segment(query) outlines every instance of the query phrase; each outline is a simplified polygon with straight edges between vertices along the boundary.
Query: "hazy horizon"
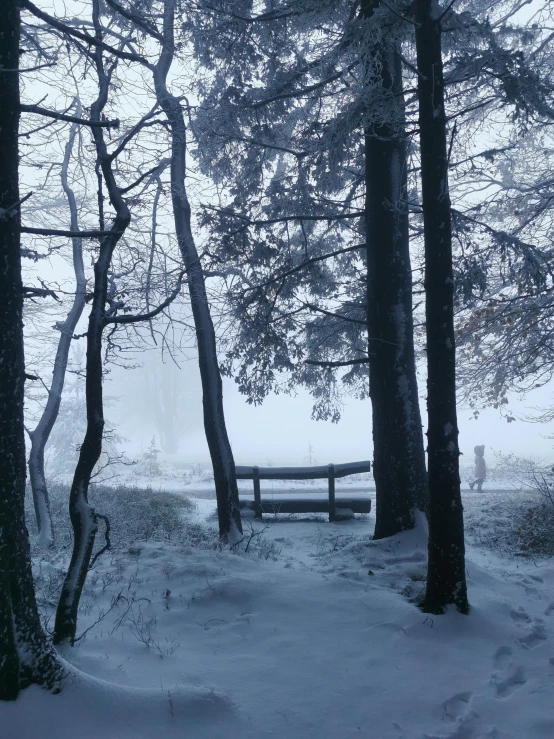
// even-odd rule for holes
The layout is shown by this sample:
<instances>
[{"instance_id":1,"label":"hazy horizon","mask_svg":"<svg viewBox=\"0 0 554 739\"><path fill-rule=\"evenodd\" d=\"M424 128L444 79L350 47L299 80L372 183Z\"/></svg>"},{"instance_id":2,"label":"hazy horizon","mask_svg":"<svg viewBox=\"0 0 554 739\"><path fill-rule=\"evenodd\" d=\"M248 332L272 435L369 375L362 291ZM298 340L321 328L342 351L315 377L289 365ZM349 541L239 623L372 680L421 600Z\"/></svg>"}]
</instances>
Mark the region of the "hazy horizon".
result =
<instances>
[{"instance_id":1,"label":"hazy horizon","mask_svg":"<svg viewBox=\"0 0 554 739\"><path fill-rule=\"evenodd\" d=\"M224 378L224 402L228 431L236 462L240 464L306 464L311 454L314 463L345 462L372 458L371 409L370 399L362 401L346 397L342 417L338 423L311 420L312 399L304 389L294 395L269 395L261 406L249 405L232 379ZM473 460L473 446L485 443L487 455L499 451L537 459L554 457L553 440L544 437L551 433L552 424L527 423L520 417L530 414L534 407L548 404L554 389L545 386L522 400L513 397L508 407L517 420L509 424L496 409L485 409L475 420L470 409L459 408L460 449L467 460ZM160 447L160 434L154 422L137 413L138 394L143 395L142 402L146 400L138 385L138 376L145 369L125 370L114 368L106 387L106 394L118 398L107 410L107 417L117 426L117 432L127 440L120 447L131 455L138 455L148 447L153 436ZM158 362L154 373L160 385L167 381L166 373L182 387L185 396L180 402L178 451L172 456L186 463L209 463L209 454L203 431L200 383L195 360L190 360L177 372L169 365ZM425 399L421 397L421 408L425 426Z\"/></svg>"}]
</instances>

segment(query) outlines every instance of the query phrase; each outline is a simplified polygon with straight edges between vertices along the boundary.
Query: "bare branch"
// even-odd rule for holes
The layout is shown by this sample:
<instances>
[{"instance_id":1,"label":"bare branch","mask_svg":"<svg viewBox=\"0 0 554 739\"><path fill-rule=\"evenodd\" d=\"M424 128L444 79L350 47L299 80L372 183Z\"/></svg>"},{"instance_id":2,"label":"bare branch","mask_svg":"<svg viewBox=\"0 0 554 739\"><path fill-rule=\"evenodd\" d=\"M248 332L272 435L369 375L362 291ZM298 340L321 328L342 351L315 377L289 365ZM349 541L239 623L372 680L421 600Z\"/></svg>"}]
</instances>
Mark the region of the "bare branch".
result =
<instances>
[{"instance_id":1,"label":"bare branch","mask_svg":"<svg viewBox=\"0 0 554 739\"><path fill-rule=\"evenodd\" d=\"M163 35L141 15L125 8L114 0L106 0L106 3L114 10L122 16L133 23L142 30L149 35L160 42L163 42Z\"/></svg>"},{"instance_id":2,"label":"bare branch","mask_svg":"<svg viewBox=\"0 0 554 739\"><path fill-rule=\"evenodd\" d=\"M30 191L29 193L12 205L7 208L0 208L0 219L10 215L19 208L19 206L34 194Z\"/></svg>"},{"instance_id":3,"label":"bare branch","mask_svg":"<svg viewBox=\"0 0 554 739\"><path fill-rule=\"evenodd\" d=\"M104 325L113 324L129 324L143 321L147 321L159 314L172 303L179 294L183 281L184 272L181 272L175 288L169 296L158 306L154 309L143 314L114 316L104 319Z\"/></svg>"},{"instance_id":4,"label":"bare branch","mask_svg":"<svg viewBox=\"0 0 554 739\"><path fill-rule=\"evenodd\" d=\"M94 37L76 30L70 26L41 10L29 0L21 0L21 6L53 28L67 35L78 39L90 45L103 49L118 58L127 60L137 62L150 69L154 69L146 58L138 54L125 52L110 45Z\"/></svg>"},{"instance_id":5,"label":"bare branch","mask_svg":"<svg viewBox=\"0 0 554 739\"><path fill-rule=\"evenodd\" d=\"M109 519L106 515L98 513L95 510L94 515L95 520L102 519L105 523L105 545L98 551L90 562L89 569L94 565L97 560L102 554L111 549L111 545L110 534L111 528Z\"/></svg>"},{"instance_id":6,"label":"bare branch","mask_svg":"<svg viewBox=\"0 0 554 739\"><path fill-rule=\"evenodd\" d=\"M54 291L50 289L46 288L40 288L27 286L23 286L24 297L51 297L58 301L59 299Z\"/></svg>"},{"instance_id":7,"label":"bare branch","mask_svg":"<svg viewBox=\"0 0 554 739\"><path fill-rule=\"evenodd\" d=\"M20 111L40 115L50 118L92 127L114 128L117 129L120 124L119 120L109 121L93 121L69 115L64 112L55 111L51 111L38 105L28 104L20 104Z\"/></svg>"},{"instance_id":8,"label":"bare branch","mask_svg":"<svg viewBox=\"0 0 554 739\"><path fill-rule=\"evenodd\" d=\"M100 239L109 236L113 236L120 232L91 230L77 231L31 227L21 226L21 233L31 234L45 236L57 236L69 238L96 238Z\"/></svg>"},{"instance_id":9,"label":"bare branch","mask_svg":"<svg viewBox=\"0 0 554 739\"><path fill-rule=\"evenodd\" d=\"M136 187L148 177L152 175L152 179L155 179L154 175L160 174L170 163L172 161L169 159L162 159L159 164L149 170L140 176L136 181L124 188L119 189L122 195L127 193Z\"/></svg>"},{"instance_id":10,"label":"bare branch","mask_svg":"<svg viewBox=\"0 0 554 739\"><path fill-rule=\"evenodd\" d=\"M56 66L56 62L51 62L47 63L41 64L28 68L12 68L14 69L2 68L1 71L3 73L9 72L16 73L25 73L39 70Z\"/></svg>"},{"instance_id":11,"label":"bare branch","mask_svg":"<svg viewBox=\"0 0 554 739\"><path fill-rule=\"evenodd\" d=\"M154 115L157 105L156 105L154 109L141 118L141 120L123 137L115 150L109 154L111 161L118 157L135 135L144 128L155 125L164 125L165 122L160 120L148 121Z\"/></svg>"}]
</instances>

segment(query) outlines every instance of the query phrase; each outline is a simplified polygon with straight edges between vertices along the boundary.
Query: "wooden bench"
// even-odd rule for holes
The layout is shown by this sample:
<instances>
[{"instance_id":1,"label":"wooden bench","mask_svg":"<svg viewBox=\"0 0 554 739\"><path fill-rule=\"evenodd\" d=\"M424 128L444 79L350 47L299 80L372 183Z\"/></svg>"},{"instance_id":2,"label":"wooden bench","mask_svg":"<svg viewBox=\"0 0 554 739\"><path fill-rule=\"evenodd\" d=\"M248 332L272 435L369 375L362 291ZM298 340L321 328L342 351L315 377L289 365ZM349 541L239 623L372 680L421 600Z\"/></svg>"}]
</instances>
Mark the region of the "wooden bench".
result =
<instances>
[{"instance_id":1,"label":"wooden bench","mask_svg":"<svg viewBox=\"0 0 554 739\"><path fill-rule=\"evenodd\" d=\"M254 500L240 500L240 508L254 510L256 518L261 518L264 513L291 513L328 512L330 521L336 520L337 509L347 509L353 513L369 513L371 509L371 500L369 495L341 495L337 502L335 490L335 480L349 475L370 472L370 461L311 467L289 467L283 468L248 466L235 466L237 480L253 480ZM280 496L262 500L260 480L307 480L310 479L328 479L328 496L320 496L303 497L301 492L291 497Z\"/></svg>"}]
</instances>

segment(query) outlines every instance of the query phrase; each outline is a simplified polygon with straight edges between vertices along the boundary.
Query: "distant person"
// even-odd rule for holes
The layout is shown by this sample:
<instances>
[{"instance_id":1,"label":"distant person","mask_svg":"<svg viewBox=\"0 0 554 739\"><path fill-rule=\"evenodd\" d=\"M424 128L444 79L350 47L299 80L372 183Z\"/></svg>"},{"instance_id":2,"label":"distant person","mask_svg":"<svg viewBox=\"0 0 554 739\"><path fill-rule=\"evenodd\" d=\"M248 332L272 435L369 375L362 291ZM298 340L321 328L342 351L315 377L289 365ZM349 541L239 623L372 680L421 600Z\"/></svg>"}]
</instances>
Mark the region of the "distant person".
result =
<instances>
[{"instance_id":1,"label":"distant person","mask_svg":"<svg viewBox=\"0 0 554 739\"><path fill-rule=\"evenodd\" d=\"M475 457L475 465L474 472L475 480L469 484L472 491L476 484L477 486L477 490L482 493L482 486L486 476L486 465L484 457L484 453L485 445L478 445L474 447Z\"/></svg>"}]
</instances>

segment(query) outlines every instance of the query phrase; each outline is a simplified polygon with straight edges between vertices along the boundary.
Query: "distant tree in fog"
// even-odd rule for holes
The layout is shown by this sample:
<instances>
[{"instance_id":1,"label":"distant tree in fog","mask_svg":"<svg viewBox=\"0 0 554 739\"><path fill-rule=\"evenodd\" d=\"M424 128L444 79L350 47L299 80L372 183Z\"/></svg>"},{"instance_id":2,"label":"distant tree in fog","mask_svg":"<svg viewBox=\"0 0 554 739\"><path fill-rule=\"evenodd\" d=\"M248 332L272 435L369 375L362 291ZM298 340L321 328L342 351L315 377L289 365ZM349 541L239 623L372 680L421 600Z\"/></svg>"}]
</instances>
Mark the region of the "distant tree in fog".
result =
<instances>
[{"instance_id":1,"label":"distant tree in fog","mask_svg":"<svg viewBox=\"0 0 554 739\"><path fill-rule=\"evenodd\" d=\"M140 354L140 366L133 371L133 394L127 396L130 416L140 419L147 434L155 430L162 451L168 454L177 454L180 443L190 434L202 426L201 384L196 360L184 358L181 353L164 351L158 348L154 348Z\"/></svg>"}]
</instances>

